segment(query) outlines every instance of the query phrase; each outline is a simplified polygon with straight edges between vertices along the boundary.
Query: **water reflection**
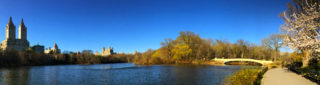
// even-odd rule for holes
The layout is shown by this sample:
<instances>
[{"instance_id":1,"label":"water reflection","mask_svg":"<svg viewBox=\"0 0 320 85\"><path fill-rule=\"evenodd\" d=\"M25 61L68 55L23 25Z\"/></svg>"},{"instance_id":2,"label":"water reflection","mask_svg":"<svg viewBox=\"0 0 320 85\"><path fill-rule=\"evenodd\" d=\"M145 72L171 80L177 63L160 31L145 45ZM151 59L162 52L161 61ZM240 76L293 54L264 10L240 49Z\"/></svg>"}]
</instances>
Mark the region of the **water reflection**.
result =
<instances>
[{"instance_id":1,"label":"water reflection","mask_svg":"<svg viewBox=\"0 0 320 85\"><path fill-rule=\"evenodd\" d=\"M73 65L51 66L44 66L24 67L11 69L0 69L0 84L7 85L133 85L141 85L150 84L164 85L171 84L169 85L193 84L201 85L214 84L221 84L224 78L240 68L239 66L218 66L196 65L164 65L142 66L137 66L131 63L123 63L119 64L111 64L89 65Z\"/></svg>"},{"instance_id":2,"label":"water reflection","mask_svg":"<svg viewBox=\"0 0 320 85\"><path fill-rule=\"evenodd\" d=\"M0 82L4 85L19 85L28 84L29 82L29 72L28 68L16 68L12 69L4 69L0 70Z\"/></svg>"}]
</instances>

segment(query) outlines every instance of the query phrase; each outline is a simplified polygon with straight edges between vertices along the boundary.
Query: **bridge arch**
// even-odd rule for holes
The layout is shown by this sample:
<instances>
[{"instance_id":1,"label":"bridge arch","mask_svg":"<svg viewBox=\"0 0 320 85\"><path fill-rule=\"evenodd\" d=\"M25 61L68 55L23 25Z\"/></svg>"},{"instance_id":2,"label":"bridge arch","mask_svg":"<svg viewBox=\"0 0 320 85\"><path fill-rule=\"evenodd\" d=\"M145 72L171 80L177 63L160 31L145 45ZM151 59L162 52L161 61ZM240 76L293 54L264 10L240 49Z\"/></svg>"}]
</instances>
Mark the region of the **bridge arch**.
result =
<instances>
[{"instance_id":1,"label":"bridge arch","mask_svg":"<svg viewBox=\"0 0 320 85\"><path fill-rule=\"evenodd\" d=\"M222 64L227 65L235 65L240 64L241 66L241 64L245 65L249 64L250 65L256 65L263 66L263 63L251 61L226 61Z\"/></svg>"},{"instance_id":2,"label":"bridge arch","mask_svg":"<svg viewBox=\"0 0 320 85\"><path fill-rule=\"evenodd\" d=\"M221 58L216 58L212 60L220 62L224 64L230 62L236 62L234 61L238 62L236 61L241 62L253 62L258 63L262 65L268 65L274 63L272 61L260 60L252 59L238 58L227 59Z\"/></svg>"}]
</instances>

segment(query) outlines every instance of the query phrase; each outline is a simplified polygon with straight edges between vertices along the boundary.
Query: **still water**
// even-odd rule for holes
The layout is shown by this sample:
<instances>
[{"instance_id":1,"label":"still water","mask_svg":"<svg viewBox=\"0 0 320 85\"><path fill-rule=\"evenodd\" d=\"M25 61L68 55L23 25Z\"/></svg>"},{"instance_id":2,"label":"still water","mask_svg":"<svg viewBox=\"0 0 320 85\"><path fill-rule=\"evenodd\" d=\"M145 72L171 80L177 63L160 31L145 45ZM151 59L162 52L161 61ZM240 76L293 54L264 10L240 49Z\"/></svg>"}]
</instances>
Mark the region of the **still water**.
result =
<instances>
[{"instance_id":1,"label":"still water","mask_svg":"<svg viewBox=\"0 0 320 85\"><path fill-rule=\"evenodd\" d=\"M0 69L0 84L3 85L217 85L221 85L226 76L231 75L231 73L238 70L242 67L238 66L221 66L199 65L161 65L143 66L135 65L132 63L119 63L115 64L109 64L87 65L69 65L47 66L34 66L28 67L12 68Z\"/></svg>"}]
</instances>

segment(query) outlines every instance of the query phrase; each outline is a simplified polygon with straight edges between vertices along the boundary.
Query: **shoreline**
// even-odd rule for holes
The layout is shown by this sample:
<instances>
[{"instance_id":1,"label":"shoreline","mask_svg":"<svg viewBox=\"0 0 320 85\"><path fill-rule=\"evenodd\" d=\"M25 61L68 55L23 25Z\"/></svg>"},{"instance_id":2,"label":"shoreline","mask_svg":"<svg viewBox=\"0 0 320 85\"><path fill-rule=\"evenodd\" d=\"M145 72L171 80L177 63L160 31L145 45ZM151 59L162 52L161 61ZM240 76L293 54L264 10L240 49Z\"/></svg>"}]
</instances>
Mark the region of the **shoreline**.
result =
<instances>
[{"instance_id":1,"label":"shoreline","mask_svg":"<svg viewBox=\"0 0 320 85\"><path fill-rule=\"evenodd\" d=\"M28 65L14 66L4 67L0 67L0 69L3 68L14 68L25 67L40 66L51 66L66 65L90 65L105 64L109 64L124 63L132 63L136 65L148 66L155 65L206 65L221 66L227 66L227 64L224 64L220 62L214 61L202 61L201 63L197 63L200 61L193 61L190 63L185 63L169 64L138 64L134 62L117 62L101 63L85 64L52 64L36 65ZM243 64L239 63L241 64L232 64L230 65L234 65L249 66L256 66L258 65L253 65Z\"/></svg>"},{"instance_id":2,"label":"shoreline","mask_svg":"<svg viewBox=\"0 0 320 85\"><path fill-rule=\"evenodd\" d=\"M5 68L14 68L27 67L40 66L53 66L66 65L92 65L105 64L111 64L124 63L131 63L129 62L113 62L109 63L102 63L88 64L56 64L42 65L26 65L16 66L4 67L0 67L0 69Z\"/></svg>"}]
</instances>

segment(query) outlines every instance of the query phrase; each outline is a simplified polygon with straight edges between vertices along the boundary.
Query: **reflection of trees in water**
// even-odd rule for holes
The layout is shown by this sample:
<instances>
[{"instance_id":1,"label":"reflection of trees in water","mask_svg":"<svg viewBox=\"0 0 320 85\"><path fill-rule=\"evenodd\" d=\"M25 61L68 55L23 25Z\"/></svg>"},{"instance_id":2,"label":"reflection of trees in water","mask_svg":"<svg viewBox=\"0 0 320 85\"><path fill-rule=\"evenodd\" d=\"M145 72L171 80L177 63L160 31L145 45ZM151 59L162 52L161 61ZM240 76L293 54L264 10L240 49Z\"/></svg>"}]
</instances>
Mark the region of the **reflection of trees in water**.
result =
<instances>
[{"instance_id":1,"label":"reflection of trees in water","mask_svg":"<svg viewBox=\"0 0 320 85\"><path fill-rule=\"evenodd\" d=\"M173 75L170 75L175 78L175 83L172 84L177 85L186 85L184 84L193 85L219 85L223 83L221 82L225 79L226 75L231 75L232 73L233 72L239 69L239 67L237 66L220 66L194 65L188 65L184 66L177 66L173 68ZM171 79L170 81L172 81Z\"/></svg>"},{"instance_id":2,"label":"reflection of trees in water","mask_svg":"<svg viewBox=\"0 0 320 85\"><path fill-rule=\"evenodd\" d=\"M28 68L4 69L0 69L0 85L57 85L61 84L68 85L72 85L81 84L88 85L93 84L91 85L112 84L117 85L130 84L134 84L138 85L143 84L149 84L172 85L209 85L207 84L214 85L220 85L223 80L224 80L225 76L230 74L241 67L237 66L216 66L194 65L165 65L145 66L128 68L104 69L86 69L82 67L95 68L91 66L84 66L72 65L73 66L64 65L62 66L36 66Z\"/></svg>"},{"instance_id":3,"label":"reflection of trees in water","mask_svg":"<svg viewBox=\"0 0 320 85\"><path fill-rule=\"evenodd\" d=\"M178 80L176 83L180 85L181 84L186 84L186 82L192 84L196 84L198 80L198 78L201 78L199 77L198 76L198 71L196 71L200 69L196 69L197 68L193 67L194 69L189 69L192 68L192 67L188 66L177 66L179 67L175 68L175 73L174 71L175 76Z\"/></svg>"},{"instance_id":4,"label":"reflection of trees in water","mask_svg":"<svg viewBox=\"0 0 320 85\"><path fill-rule=\"evenodd\" d=\"M262 64L254 62L244 61L232 61L224 63L227 65L247 65L258 66L262 66Z\"/></svg>"},{"instance_id":5,"label":"reflection of trees in water","mask_svg":"<svg viewBox=\"0 0 320 85\"><path fill-rule=\"evenodd\" d=\"M14 69L4 69L0 70L0 84L7 85L27 85L29 82L29 69L27 68L16 68Z\"/></svg>"},{"instance_id":6,"label":"reflection of trees in water","mask_svg":"<svg viewBox=\"0 0 320 85\"><path fill-rule=\"evenodd\" d=\"M30 85L35 85L33 84L42 85L59 85L57 80L59 75L58 76L59 72L58 73L59 69L60 68L58 68L54 66L39 66L41 67L34 66L36 67L32 67L29 71L30 75L29 73L29 80L28 80Z\"/></svg>"},{"instance_id":7,"label":"reflection of trees in water","mask_svg":"<svg viewBox=\"0 0 320 85\"><path fill-rule=\"evenodd\" d=\"M218 72L215 71L220 70L225 70L225 68L223 69L219 69L216 67L209 66L203 65L187 65L185 66L178 66L174 68L173 73L176 76L174 76L176 79L177 80L175 84L180 85L187 84L196 85L200 85L213 84L217 83L217 79L220 79L215 77L220 77L220 76L225 74L220 71ZM213 79L215 80L212 80Z\"/></svg>"}]
</instances>

